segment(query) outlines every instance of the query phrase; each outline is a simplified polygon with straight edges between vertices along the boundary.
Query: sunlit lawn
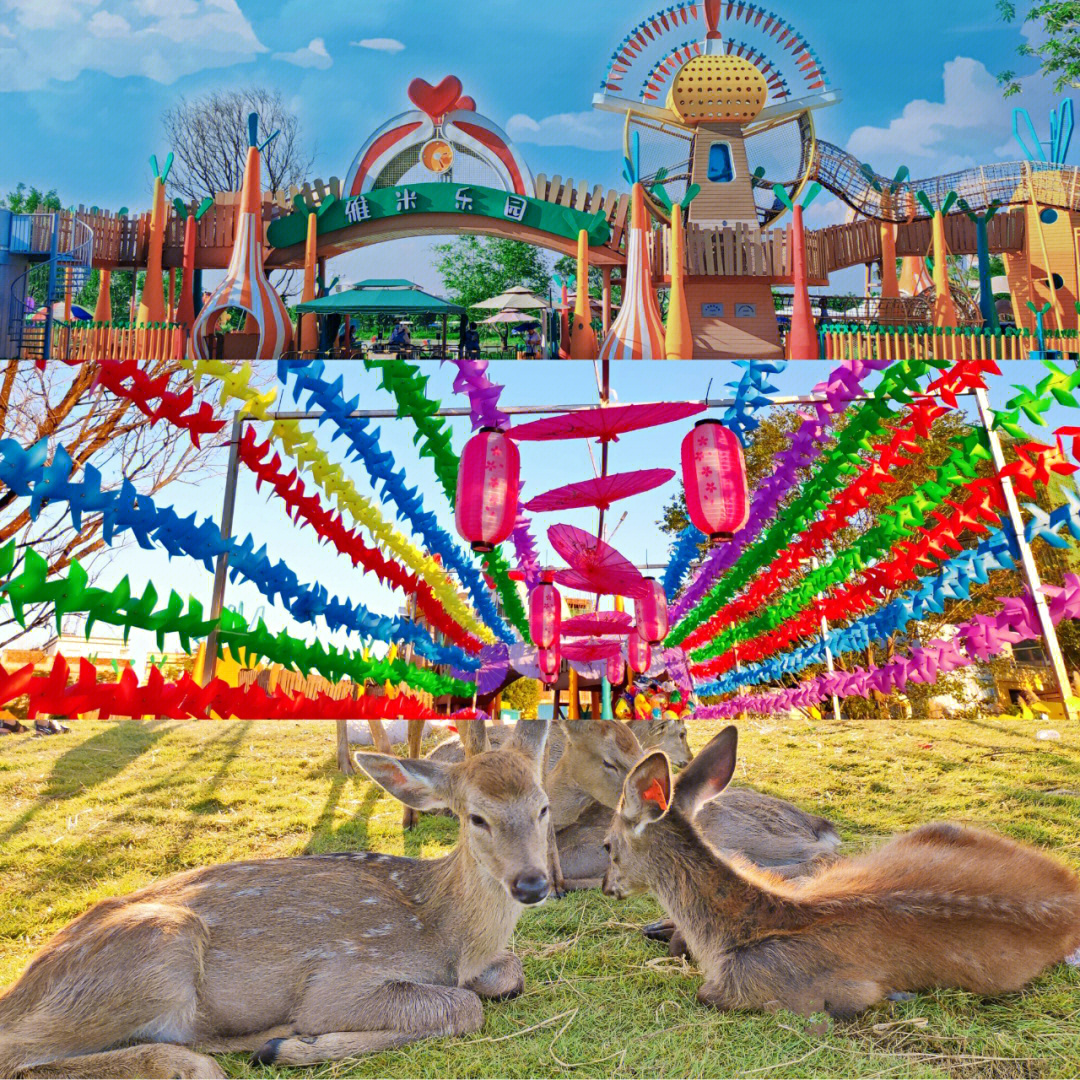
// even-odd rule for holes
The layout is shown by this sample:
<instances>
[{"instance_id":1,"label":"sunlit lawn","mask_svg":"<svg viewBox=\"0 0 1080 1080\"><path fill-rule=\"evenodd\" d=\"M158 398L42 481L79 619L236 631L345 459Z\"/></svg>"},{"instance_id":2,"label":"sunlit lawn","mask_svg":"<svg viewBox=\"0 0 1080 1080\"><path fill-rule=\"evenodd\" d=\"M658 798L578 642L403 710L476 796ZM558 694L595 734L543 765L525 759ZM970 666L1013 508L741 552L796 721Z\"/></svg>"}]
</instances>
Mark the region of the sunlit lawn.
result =
<instances>
[{"instance_id":1,"label":"sunlit lawn","mask_svg":"<svg viewBox=\"0 0 1080 1080\"><path fill-rule=\"evenodd\" d=\"M526 993L513 1002L487 1005L485 1029L475 1036L422 1043L397 1052L285 1074L329 1076L894 1076L1075 1076L1080 1074L1080 972L1062 966L1024 993L991 1001L944 990L901 1005L882 1005L851 1024L812 1023L786 1014L756 1016L714 1013L695 1003L696 972L643 939L634 928L660 914L653 901L616 902L590 891L553 902L522 917L513 946L525 962ZM120 724L78 721L66 737L0 737L0 986L15 978L38 945L98 898L121 894L181 869L232 859L369 848L414 856L435 856L452 845L457 825L450 819L426 817L419 828L403 835L399 805L368 782L336 773L333 724L263 723ZM740 778L835 819L851 848L860 848L898 830L941 816L980 823L1045 847L1080 869L1080 735L1064 727L1061 741L1036 741L1034 723L1008 718L977 721L772 722L744 725ZM278 1076L235 1055L221 1060L232 1076ZM700 746L718 725L699 724L692 740Z\"/></svg>"}]
</instances>

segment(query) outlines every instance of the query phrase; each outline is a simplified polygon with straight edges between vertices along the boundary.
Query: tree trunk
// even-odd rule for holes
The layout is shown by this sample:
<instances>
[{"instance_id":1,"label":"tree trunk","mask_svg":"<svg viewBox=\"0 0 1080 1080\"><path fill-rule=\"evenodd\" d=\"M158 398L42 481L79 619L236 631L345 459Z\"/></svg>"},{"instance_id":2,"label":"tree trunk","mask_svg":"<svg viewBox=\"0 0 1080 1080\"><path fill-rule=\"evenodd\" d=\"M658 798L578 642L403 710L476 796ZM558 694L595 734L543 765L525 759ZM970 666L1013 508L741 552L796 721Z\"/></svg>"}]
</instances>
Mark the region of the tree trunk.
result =
<instances>
[{"instance_id":1,"label":"tree trunk","mask_svg":"<svg viewBox=\"0 0 1080 1080\"><path fill-rule=\"evenodd\" d=\"M337 764L341 772L346 775L353 775L356 771L349 751L348 730L348 722L343 719L336 722L337 744Z\"/></svg>"},{"instance_id":2,"label":"tree trunk","mask_svg":"<svg viewBox=\"0 0 1080 1080\"><path fill-rule=\"evenodd\" d=\"M393 754L393 747L386 732L382 721L378 719L370 719L368 722L374 748L380 753L387 754Z\"/></svg>"},{"instance_id":3,"label":"tree trunk","mask_svg":"<svg viewBox=\"0 0 1080 1080\"><path fill-rule=\"evenodd\" d=\"M408 757L414 759L419 758L425 721L421 720L409 720L407 731L407 745ZM419 819L419 811L407 806L403 810L403 828L408 829L417 824Z\"/></svg>"}]
</instances>

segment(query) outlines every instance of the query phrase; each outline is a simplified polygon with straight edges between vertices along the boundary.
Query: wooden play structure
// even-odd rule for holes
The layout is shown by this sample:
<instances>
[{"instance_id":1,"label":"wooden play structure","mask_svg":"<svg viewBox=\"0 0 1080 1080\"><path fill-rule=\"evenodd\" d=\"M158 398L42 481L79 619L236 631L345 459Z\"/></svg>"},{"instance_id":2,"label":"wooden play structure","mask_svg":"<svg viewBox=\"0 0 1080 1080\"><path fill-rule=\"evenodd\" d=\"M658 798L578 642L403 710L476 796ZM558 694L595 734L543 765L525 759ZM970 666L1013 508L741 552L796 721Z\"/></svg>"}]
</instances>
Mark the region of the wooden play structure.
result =
<instances>
[{"instance_id":1,"label":"wooden play structure","mask_svg":"<svg viewBox=\"0 0 1080 1080\"><path fill-rule=\"evenodd\" d=\"M795 290L799 329L786 354L810 359L825 344L809 290L826 290L832 274L852 266L867 267L869 326L916 327L927 311L931 328L995 332L997 313L987 270L991 254L1005 257L1014 326L1026 333L1033 352L1037 313L1045 307L1044 331L1066 337L1077 332L1080 278L1080 170L1065 163L1072 131L1071 101L1054 111L1048 153L1022 109L1014 115L1014 129L1026 158L915 180L903 168L890 179L815 135L814 113L839 103L818 53L794 24L757 4L727 0L681 0L634 25L612 54L593 105L624 117L626 158L639 170L623 192L532 171L521 153L452 75L434 84L415 78L407 88L411 106L362 139L344 179L316 180L284 193L261 191L258 147L251 143L243 189L187 206L166 199L169 162L155 174L152 208L141 215L83 207L54 214L0 217L0 289L11 295L0 307L0 345L12 355L35 356L73 341L87 349L87 334L52 324L51 308L42 335L24 303L27 269L36 262L51 262L50 296L67 304L92 267L114 274L149 270L149 280L128 321L93 339L104 348L127 348L136 326L148 341L151 328L180 324L186 352L243 357L316 354L321 345L316 315L306 316L295 329L266 275L275 268L304 270L304 300L325 291L327 261L350 250L404 237L470 233L518 240L577 258L602 273L603 287L598 343L611 331L611 289L631 287L652 297L667 288L675 299L665 342L648 332L631 350L676 358L779 357L783 351L776 290ZM830 191L852 210L849 222L817 230L795 222L810 190ZM982 270L978 289L958 290L945 271L951 256L974 256ZM224 270L228 275L206 313L197 281L203 270ZM223 340L212 332L228 307L247 313ZM108 305L98 305L99 324L109 323ZM592 354L591 337L578 334L582 349Z\"/></svg>"}]
</instances>

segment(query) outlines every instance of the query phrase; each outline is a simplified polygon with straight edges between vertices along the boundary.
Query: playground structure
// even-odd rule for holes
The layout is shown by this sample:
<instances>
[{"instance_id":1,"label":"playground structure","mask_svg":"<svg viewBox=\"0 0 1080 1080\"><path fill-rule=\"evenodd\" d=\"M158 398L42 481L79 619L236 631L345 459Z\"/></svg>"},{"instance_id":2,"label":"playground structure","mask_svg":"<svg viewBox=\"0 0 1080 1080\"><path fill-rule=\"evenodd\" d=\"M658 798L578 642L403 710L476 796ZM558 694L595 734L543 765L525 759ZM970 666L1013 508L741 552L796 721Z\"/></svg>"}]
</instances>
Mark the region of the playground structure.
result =
<instances>
[{"instance_id":1,"label":"playground structure","mask_svg":"<svg viewBox=\"0 0 1080 1080\"><path fill-rule=\"evenodd\" d=\"M815 113L840 102L817 51L795 25L756 4L729 0L681 0L635 25L614 50L593 105L624 117L626 159L637 159L639 191L650 220L640 231L653 289L672 285L672 212L680 216L680 306L688 318L689 340L677 339L680 358L778 357L782 351L774 288L827 288L833 275L851 267L880 268L875 325L893 330L911 325L929 302L935 332L977 325L967 294L945 279L949 256L975 256L984 272L990 255L1004 256L1019 352L1036 352L1039 311L1047 351L1076 351L1064 343L1077 333L1080 287L1080 169L1066 164L1072 130L1071 101L1054 112L1048 152L1026 113L1017 110L1013 123L1025 160L989 164L926 179L888 178L815 134ZM0 337L6 355L41 357L53 353L52 303L69 302L94 268L120 273L225 270L258 241L263 269L303 269L306 301L325 289L327 260L350 250L403 237L471 233L521 240L566 255L577 255L580 233L587 235L589 264L602 270L601 339L611 327L611 289L626 282L633 194L534 172L503 130L483 112L456 76L433 85L417 78L407 88L412 108L386 121L363 140L343 179L316 180L288 192L263 192L256 171L242 193L221 193L197 206L171 205L166 198L168 167L155 179L153 207L141 215L82 207L54 214L0 215ZM311 356L319 349L314 317L286 334L281 305L257 284L258 316L247 306L246 332L222 347L229 356L284 355L291 350ZM179 322L190 340L201 301L199 289L189 304L151 281L127 322L156 328ZM853 221L815 231L794 220L793 208L820 185L852 210ZM26 293L27 270L41 261L50 266L45 325L30 318ZM811 358L838 347L835 330L818 325L797 358ZM982 332L998 330L985 272L980 297ZM98 337L106 350L126 347L127 326ZM928 261L937 268L937 284L924 282ZM213 319L198 323L199 334L215 329ZM892 260L906 261L899 279Z\"/></svg>"}]
</instances>

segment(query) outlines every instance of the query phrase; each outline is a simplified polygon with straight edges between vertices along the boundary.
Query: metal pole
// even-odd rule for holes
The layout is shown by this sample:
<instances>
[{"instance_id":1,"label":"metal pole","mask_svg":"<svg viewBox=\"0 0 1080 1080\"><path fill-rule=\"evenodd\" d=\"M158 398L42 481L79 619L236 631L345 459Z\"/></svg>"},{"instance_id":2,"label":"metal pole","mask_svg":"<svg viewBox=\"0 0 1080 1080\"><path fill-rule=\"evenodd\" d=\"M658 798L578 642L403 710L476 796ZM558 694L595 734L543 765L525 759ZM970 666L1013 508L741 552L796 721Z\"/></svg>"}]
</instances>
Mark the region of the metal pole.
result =
<instances>
[{"instance_id":1,"label":"metal pole","mask_svg":"<svg viewBox=\"0 0 1080 1080\"><path fill-rule=\"evenodd\" d=\"M42 357L46 360L51 358L54 295L57 285L59 234L59 213L52 213L52 231L50 241L50 256L47 281L47 294L45 300L46 311Z\"/></svg>"},{"instance_id":2,"label":"metal pole","mask_svg":"<svg viewBox=\"0 0 1080 1080\"><path fill-rule=\"evenodd\" d=\"M243 415L238 411L234 416L230 438L230 452L221 522L221 534L226 541L232 538L235 506L239 469L239 447L242 435ZM213 621L220 619L223 612L229 559L227 552L223 552L217 559L210 617ZM215 678L217 662L218 633L216 629L208 635L199 682L205 686Z\"/></svg>"},{"instance_id":3,"label":"metal pole","mask_svg":"<svg viewBox=\"0 0 1080 1080\"><path fill-rule=\"evenodd\" d=\"M833 674L835 670L833 656L828 642L829 628L827 619L823 614L820 621L821 637L825 648L826 666L829 674ZM841 717L839 699L835 691L831 696L834 720L839 721ZM820 565L819 559L814 555L810 560L812 570L817 570Z\"/></svg>"},{"instance_id":4,"label":"metal pole","mask_svg":"<svg viewBox=\"0 0 1080 1080\"><path fill-rule=\"evenodd\" d=\"M1058 688L1062 698L1065 717L1069 720L1076 720L1076 712L1071 700L1072 692L1058 637L1042 588L1041 579L1031 547L1025 538L1024 523L1019 504L1010 477L1000 475L1006 464L998 433L992 427L993 419L986 390L977 389L975 393L980 419L987 435L997 477L1001 484L1010 520L1017 540L1023 572L1034 603Z\"/></svg>"},{"instance_id":5,"label":"metal pole","mask_svg":"<svg viewBox=\"0 0 1080 1080\"><path fill-rule=\"evenodd\" d=\"M594 402L583 404L548 404L500 406L501 411L511 415L528 415L567 414L593 410L598 406ZM775 406L813 404L826 401L825 395L773 395L768 398L769 404ZM322 411L279 411L266 413L267 420L319 420L326 415ZM394 419L399 417L396 409L365 409L351 411L347 417L354 418ZM696 399L689 403L702 405L707 409L727 408L738 403L735 398ZM472 415L468 407L447 407L436 410L432 415L443 417L467 417ZM849 400L857 402L873 400L873 395L867 394L851 395ZM958 391L956 397L973 396L974 391ZM245 413L244 422L260 419Z\"/></svg>"},{"instance_id":6,"label":"metal pole","mask_svg":"<svg viewBox=\"0 0 1080 1080\"><path fill-rule=\"evenodd\" d=\"M612 293L612 270L610 266L603 266L602 271L602 333L605 337L610 329L611 319Z\"/></svg>"}]
</instances>

